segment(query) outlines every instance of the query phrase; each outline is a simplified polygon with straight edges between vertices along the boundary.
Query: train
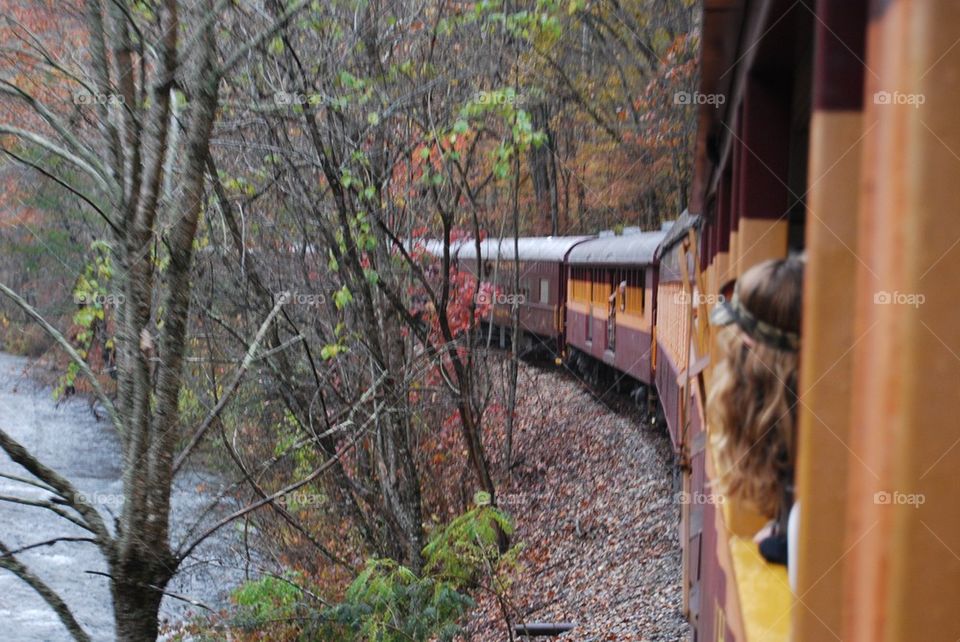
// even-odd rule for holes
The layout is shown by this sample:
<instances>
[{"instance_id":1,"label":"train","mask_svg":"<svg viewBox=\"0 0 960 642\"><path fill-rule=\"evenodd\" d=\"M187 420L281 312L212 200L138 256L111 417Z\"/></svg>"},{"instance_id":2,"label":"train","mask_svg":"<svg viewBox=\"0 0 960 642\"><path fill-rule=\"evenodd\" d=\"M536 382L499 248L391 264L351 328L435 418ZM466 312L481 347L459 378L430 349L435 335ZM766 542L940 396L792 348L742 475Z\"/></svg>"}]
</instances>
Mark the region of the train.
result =
<instances>
[{"instance_id":1,"label":"train","mask_svg":"<svg viewBox=\"0 0 960 642\"><path fill-rule=\"evenodd\" d=\"M695 642L774 642L960 640L960 508L955 499L955 472L960 466L960 429L957 386L960 381L960 313L957 306L956 268L960 257L960 217L954 214L960 166L960 49L957 45L960 5L946 0L704 0L698 94L696 138L688 207L660 229L568 237L510 238L458 243L454 255L459 265L498 289L522 297L492 301L491 325L499 338L612 373L655 395L672 441L681 485L678 502L685 610ZM765 520L749 506L715 492L716 469L705 408L711 382L716 335L707 318L741 274L757 262L794 254L805 256L795 493L802 504L794 587L784 566L766 563L752 538ZM511 305L519 301L521 333L511 338ZM512 291L513 262L522 274L520 292Z\"/></svg>"},{"instance_id":2,"label":"train","mask_svg":"<svg viewBox=\"0 0 960 642\"><path fill-rule=\"evenodd\" d=\"M545 354L564 364L591 384L628 393L648 411L651 422L662 419L671 438L683 486L676 497L694 497L704 492L702 412L686 399L690 392L689 344L695 320L690 313L702 297L703 285L698 279L695 240L702 225L701 218L686 212L653 231L627 227L617 234L611 231L593 235L462 240L449 245L451 265L474 276L480 284L478 297L487 297L481 335L494 337L501 348L516 342L520 354ZM685 585L697 586L687 580L699 560L700 544L690 503L680 503ZM424 252L440 259L445 249L442 241L430 240L424 243ZM685 606L697 621L696 591L686 591ZM518 323L514 330L514 306Z\"/></svg>"}]
</instances>

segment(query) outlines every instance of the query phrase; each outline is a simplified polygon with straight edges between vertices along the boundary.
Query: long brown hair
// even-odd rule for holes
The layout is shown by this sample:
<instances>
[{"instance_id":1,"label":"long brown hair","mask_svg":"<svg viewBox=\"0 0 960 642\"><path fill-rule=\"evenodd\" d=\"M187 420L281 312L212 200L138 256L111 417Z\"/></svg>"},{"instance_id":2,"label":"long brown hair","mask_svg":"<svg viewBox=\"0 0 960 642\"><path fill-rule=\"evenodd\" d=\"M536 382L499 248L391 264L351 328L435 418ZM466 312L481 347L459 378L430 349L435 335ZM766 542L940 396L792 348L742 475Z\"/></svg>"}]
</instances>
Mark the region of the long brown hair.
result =
<instances>
[{"instance_id":1,"label":"long brown hair","mask_svg":"<svg viewBox=\"0 0 960 642\"><path fill-rule=\"evenodd\" d=\"M766 516L774 516L782 505L786 485L791 484L795 456L798 352L751 335L739 324L733 323L721 329L717 336L719 355L708 400L711 440L720 474L718 482L721 491L751 503ZM736 288L740 307L761 323L799 338L802 313L803 260L793 257L787 259L767 261L753 266L742 275Z\"/></svg>"}]
</instances>

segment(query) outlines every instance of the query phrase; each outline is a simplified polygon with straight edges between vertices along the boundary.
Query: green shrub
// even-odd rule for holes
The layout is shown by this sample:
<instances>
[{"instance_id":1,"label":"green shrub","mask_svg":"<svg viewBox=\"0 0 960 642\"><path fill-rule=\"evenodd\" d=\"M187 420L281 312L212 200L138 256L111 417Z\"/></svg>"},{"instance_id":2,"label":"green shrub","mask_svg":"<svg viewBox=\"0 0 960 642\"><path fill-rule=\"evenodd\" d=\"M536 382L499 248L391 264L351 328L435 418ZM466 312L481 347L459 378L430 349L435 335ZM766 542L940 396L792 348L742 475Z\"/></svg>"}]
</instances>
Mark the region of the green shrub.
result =
<instances>
[{"instance_id":1,"label":"green shrub","mask_svg":"<svg viewBox=\"0 0 960 642\"><path fill-rule=\"evenodd\" d=\"M453 639L459 629L456 623L474 604L469 597L457 591L451 583L428 577L419 577L409 569L391 560L373 559L351 585L345 596L344 602L321 613L315 622L315 631L306 632L306 639L382 642L405 642L435 639L445 641Z\"/></svg>"},{"instance_id":2,"label":"green shrub","mask_svg":"<svg viewBox=\"0 0 960 642\"><path fill-rule=\"evenodd\" d=\"M233 592L232 597L238 608L233 623L243 629L256 629L275 622L293 619L301 610L303 591L297 586L304 581L300 573L288 573L286 578L266 576L256 580L246 582Z\"/></svg>"},{"instance_id":3,"label":"green shrub","mask_svg":"<svg viewBox=\"0 0 960 642\"><path fill-rule=\"evenodd\" d=\"M342 603L320 613L306 639L357 642L423 642L427 640L452 640L460 630L458 622L474 604L466 591L475 587L481 578L501 596L508 589L510 572L515 568L519 547L500 553L501 537L513 533L513 524L506 514L491 505L489 496L479 492L475 499L476 507L454 520L444 528L435 533L423 551L425 566L421 576L391 560L372 559L350 586Z\"/></svg>"},{"instance_id":4,"label":"green shrub","mask_svg":"<svg viewBox=\"0 0 960 642\"><path fill-rule=\"evenodd\" d=\"M340 603L318 610L305 602L304 580L301 574L292 574L286 578L268 577L246 583L234 592L233 599L237 606L234 625L245 630L266 633L272 639L291 639L298 636L301 640L339 642L425 642L429 640L450 641L461 631L459 623L475 604L467 592L481 585L503 598L509 586L509 576L515 568L519 546L501 553L501 540L513 532L512 522L506 514L490 504L489 495L477 493L475 507L433 534L423 551L424 569L421 575L393 560L376 558L368 560L363 570L350 585Z\"/></svg>"}]
</instances>

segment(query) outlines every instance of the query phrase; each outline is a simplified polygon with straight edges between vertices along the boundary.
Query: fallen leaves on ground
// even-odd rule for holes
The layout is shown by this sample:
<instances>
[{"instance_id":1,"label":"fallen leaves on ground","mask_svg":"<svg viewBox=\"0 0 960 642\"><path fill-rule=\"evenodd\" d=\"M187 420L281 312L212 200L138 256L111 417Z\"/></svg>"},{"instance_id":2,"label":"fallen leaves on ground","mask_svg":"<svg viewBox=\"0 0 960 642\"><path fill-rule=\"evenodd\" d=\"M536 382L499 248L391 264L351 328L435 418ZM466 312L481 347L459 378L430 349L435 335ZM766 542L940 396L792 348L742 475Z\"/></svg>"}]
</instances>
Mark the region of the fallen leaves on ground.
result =
<instances>
[{"instance_id":1,"label":"fallen leaves on ground","mask_svg":"<svg viewBox=\"0 0 960 642\"><path fill-rule=\"evenodd\" d=\"M576 629L556 639L584 641L633 640L677 641L687 639L689 627L681 612L681 559L678 539L679 507L674 500L674 461L665 429L644 426L641 412L629 409L623 399L613 399L613 409L568 372L521 364L513 470L499 481L499 504L514 517L517 528L515 538L526 547L510 595L514 624L537 622L574 622ZM500 607L490 596L479 595L464 638L486 642L509 639Z\"/></svg>"}]
</instances>

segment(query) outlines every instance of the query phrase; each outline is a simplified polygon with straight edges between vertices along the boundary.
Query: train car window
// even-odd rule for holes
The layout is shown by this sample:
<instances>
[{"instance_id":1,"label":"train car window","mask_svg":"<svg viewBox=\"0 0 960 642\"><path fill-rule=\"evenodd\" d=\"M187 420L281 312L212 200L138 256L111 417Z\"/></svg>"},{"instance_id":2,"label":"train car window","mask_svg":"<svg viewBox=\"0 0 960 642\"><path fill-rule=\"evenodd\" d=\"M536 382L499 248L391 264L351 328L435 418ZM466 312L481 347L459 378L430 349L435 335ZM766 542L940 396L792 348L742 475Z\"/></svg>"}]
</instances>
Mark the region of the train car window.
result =
<instances>
[{"instance_id":1,"label":"train car window","mask_svg":"<svg viewBox=\"0 0 960 642\"><path fill-rule=\"evenodd\" d=\"M549 303L549 280L542 277L539 281L539 302L545 304Z\"/></svg>"},{"instance_id":2,"label":"train car window","mask_svg":"<svg viewBox=\"0 0 960 642\"><path fill-rule=\"evenodd\" d=\"M645 286L645 270L641 269L638 274L637 285L639 292L639 309L642 313L645 309L645 295L646 291Z\"/></svg>"},{"instance_id":3,"label":"train car window","mask_svg":"<svg viewBox=\"0 0 960 642\"><path fill-rule=\"evenodd\" d=\"M596 306L605 306L609 295L608 291L609 285L603 282L605 270L600 269L593 269L592 288L592 301Z\"/></svg>"},{"instance_id":4,"label":"train car window","mask_svg":"<svg viewBox=\"0 0 960 642\"><path fill-rule=\"evenodd\" d=\"M630 278L633 273L633 270L620 270L620 284L619 288L620 292L620 312L627 312L627 299L630 295Z\"/></svg>"}]
</instances>

